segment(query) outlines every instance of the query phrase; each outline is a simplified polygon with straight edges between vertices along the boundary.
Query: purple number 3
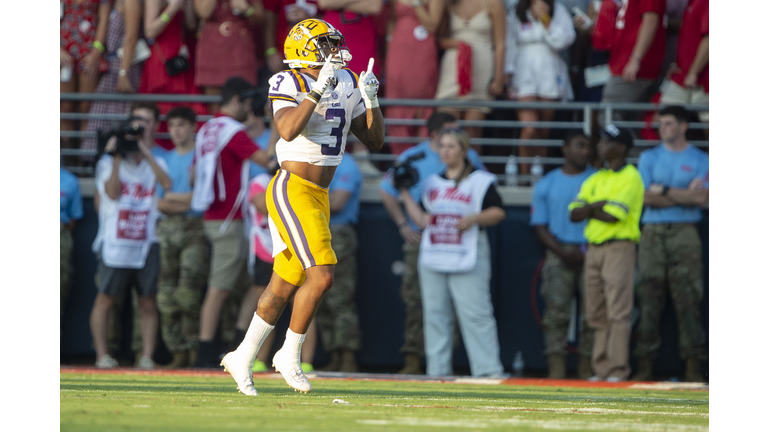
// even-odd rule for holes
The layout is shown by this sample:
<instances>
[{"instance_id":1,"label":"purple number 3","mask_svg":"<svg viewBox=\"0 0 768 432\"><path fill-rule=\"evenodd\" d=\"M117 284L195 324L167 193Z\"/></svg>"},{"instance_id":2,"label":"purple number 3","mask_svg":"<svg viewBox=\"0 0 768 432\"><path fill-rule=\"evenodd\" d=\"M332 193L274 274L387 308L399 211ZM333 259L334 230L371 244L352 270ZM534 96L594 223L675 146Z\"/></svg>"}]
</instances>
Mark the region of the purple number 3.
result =
<instances>
[{"instance_id":1,"label":"purple number 3","mask_svg":"<svg viewBox=\"0 0 768 432\"><path fill-rule=\"evenodd\" d=\"M280 85L285 78L285 76L283 75L278 75L276 84L275 85L271 90L277 91L278 90Z\"/></svg>"},{"instance_id":2,"label":"purple number 3","mask_svg":"<svg viewBox=\"0 0 768 432\"><path fill-rule=\"evenodd\" d=\"M336 137L336 143L334 148L327 144L322 144L321 151L323 155L335 156L340 155L343 133L346 121L346 114L344 109L328 109L325 114L326 120L332 120L339 117L340 121L339 126L331 129L330 135Z\"/></svg>"}]
</instances>

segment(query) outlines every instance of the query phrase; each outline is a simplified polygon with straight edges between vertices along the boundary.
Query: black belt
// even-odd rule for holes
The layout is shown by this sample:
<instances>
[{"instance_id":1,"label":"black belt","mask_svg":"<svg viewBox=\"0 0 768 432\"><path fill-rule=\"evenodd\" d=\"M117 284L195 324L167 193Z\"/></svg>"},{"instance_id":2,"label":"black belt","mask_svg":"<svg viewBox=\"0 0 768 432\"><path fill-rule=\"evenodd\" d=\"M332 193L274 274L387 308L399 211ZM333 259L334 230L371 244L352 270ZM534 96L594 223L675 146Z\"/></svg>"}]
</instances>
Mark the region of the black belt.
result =
<instances>
[{"instance_id":1,"label":"black belt","mask_svg":"<svg viewBox=\"0 0 768 432\"><path fill-rule=\"evenodd\" d=\"M653 225L660 226L664 228L668 229L681 226L690 225L696 225L696 223L692 222L669 222L665 223L650 223L646 225Z\"/></svg>"},{"instance_id":2,"label":"black belt","mask_svg":"<svg viewBox=\"0 0 768 432\"><path fill-rule=\"evenodd\" d=\"M590 245L596 246L600 246L605 245L616 242L625 241L633 241L630 239L611 239L598 243L590 243Z\"/></svg>"}]
</instances>

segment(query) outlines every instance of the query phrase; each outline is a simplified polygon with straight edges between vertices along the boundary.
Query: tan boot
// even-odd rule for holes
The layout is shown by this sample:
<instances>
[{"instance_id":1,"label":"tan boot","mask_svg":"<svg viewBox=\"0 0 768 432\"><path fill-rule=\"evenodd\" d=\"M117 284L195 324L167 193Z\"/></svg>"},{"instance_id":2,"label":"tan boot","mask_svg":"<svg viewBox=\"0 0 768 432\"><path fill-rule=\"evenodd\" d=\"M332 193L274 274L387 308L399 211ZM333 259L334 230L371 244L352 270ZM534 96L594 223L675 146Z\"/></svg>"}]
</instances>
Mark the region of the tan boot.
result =
<instances>
[{"instance_id":1,"label":"tan boot","mask_svg":"<svg viewBox=\"0 0 768 432\"><path fill-rule=\"evenodd\" d=\"M587 356L580 356L578 367L578 375L579 379L588 379L594 375L592 371L591 362L591 358Z\"/></svg>"},{"instance_id":2,"label":"tan boot","mask_svg":"<svg viewBox=\"0 0 768 432\"><path fill-rule=\"evenodd\" d=\"M340 370L341 362L341 355L339 351L333 351L332 354L332 358L330 363L323 367L318 369L319 371L330 372L337 372Z\"/></svg>"},{"instance_id":3,"label":"tan boot","mask_svg":"<svg viewBox=\"0 0 768 432\"><path fill-rule=\"evenodd\" d=\"M686 365L685 378L687 382L706 382L701 372L700 360L695 358L688 358L686 361Z\"/></svg>"},{"instance_id":4,"label":"tan boot","mask_svg":"<svg viewBox=\"0 0 768 432\"><path fill-rule=\"evenodd\" d=\"M404 367L397 373L400 374L424 374L423 370L422 370L420 365L421 359L418 355L412 354L406 354Z\"/></svg>"},{"instance_id":5,"label":"tan boot","mask_svg":"<svg viewBox=\"0 0 768 432\"><path fill-rule=\"evenodd\" d=\"M190 365L188 352L184 351L180 351L182 352L177 352L173 353L173 360L168 364L163 367L167 368L175 369L180 368L185 368Z\"/></svg>"},{"instance_id":6,"label":"tan boot","mask_svg":"<svg viewBox=\"0 0 768 432\"><path fill-rule=\"evenodd\" d=\"M358 372L358 368L355 357L355 353L351 351L342 351L341 356L341 363L340 370L341 372L354 373Z\"/></svg>"},{"instance_id":7,"label":"tan boot","mask_svg":"<svg viewBox=\"0 0 768 432\"><path fill-rule=\"evenodd\" d=\"M566 356L559 354L549 354L548 357L548 367L549 371L548 378L553 379L566 379Z\"/></svg>"},{"instance_id":8,"label":"tan boot","mask_svg":"<svg viewBox=\"0 0 768 432\"><path fill-rule=\"evenodd\" d=\"M638 368L636 372L630 379L633 381L654 381L653 364L653 357L649 356L643 356L638 358Z\"/></svg>"}]
</instances>

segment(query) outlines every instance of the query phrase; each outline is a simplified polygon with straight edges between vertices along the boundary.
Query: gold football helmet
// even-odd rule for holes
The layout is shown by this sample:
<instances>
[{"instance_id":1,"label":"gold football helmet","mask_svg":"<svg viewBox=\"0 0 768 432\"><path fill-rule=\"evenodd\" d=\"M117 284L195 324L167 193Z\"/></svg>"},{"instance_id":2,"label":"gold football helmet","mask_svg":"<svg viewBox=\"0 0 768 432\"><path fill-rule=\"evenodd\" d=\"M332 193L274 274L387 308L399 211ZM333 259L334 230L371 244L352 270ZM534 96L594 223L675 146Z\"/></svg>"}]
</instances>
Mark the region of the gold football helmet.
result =
<instances>
[{"instance_id":1,"label":"gold football helmet","mask_svg":"<svg viewBox=\"0 0 768 432\"><path fill-rule=\"evenodd\" d=\"M305 68L322 67L328 55L332 55L331 61L339 69L346 66L352 57L346 45L343 35L329 23L319 19L307 19L298 23L292 28L285 41L284 48L285 58L284 63L288 64L290 68Z\"/></svg>"}]
</instances>

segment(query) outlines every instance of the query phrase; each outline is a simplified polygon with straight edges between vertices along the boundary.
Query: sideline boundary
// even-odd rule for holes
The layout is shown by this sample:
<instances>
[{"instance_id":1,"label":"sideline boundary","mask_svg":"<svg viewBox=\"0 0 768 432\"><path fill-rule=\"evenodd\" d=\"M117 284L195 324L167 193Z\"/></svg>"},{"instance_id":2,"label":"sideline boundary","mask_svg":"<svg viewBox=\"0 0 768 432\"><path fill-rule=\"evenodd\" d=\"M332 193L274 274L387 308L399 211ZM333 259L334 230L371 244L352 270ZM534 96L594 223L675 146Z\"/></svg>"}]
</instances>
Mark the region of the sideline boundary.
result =
<instances>
[{"instance_id":1,"label":"sideline boundary","mask_svg":"<svg viewBox=\"0 0 768 432\"><path fill-rule=\"evenodd\" d=\"M682 390L709 391L709 385L705 383L667 382L648 382L626 381L619 382L591 381L575 379L518 378L483 378L461 377L429 377L421 375L374 374L358 373L321 372L306 373L308 378L315 380L386 381L456 384L530 386L541 387L607 388L645 390ZM60 366L60 374L111 374L157 376L224 377L230 378L229 374L223 371L199 369L160 369L144 370L127 367L120 367L112 369L101 369L89 367ZM261 379L283 379L280 373L271 372L253 373L254 378Z\"/></svg>"}]
</instances>

